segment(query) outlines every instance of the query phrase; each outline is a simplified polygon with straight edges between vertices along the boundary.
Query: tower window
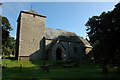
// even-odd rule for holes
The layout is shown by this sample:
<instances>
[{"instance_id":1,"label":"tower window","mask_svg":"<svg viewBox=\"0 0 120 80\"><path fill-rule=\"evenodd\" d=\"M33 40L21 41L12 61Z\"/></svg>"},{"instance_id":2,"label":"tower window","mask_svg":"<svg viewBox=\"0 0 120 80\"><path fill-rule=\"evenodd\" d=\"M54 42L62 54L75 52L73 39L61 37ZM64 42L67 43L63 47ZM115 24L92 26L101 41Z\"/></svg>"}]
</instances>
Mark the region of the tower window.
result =
<instances>
[{"instance_id":1,"label":"tower window","mask_svg":"<svg viewBox=\"0 0 120 80\"><path fill-rule=\"evenodd\" d=\"M33 37L33 41L34 43L34 39Z\"/></svg>"}]
</instances>

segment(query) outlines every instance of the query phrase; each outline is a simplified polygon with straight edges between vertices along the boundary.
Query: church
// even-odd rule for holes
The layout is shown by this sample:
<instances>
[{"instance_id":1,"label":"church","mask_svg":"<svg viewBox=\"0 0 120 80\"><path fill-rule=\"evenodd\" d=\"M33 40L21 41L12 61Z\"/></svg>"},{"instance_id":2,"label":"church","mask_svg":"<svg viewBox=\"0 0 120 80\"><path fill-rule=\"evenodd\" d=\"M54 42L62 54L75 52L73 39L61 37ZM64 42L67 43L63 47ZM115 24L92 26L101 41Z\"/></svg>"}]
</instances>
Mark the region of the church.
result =
<instances>
[{"instance_id":1,"label":"church","mask_svg":"<svg viewBox=\"0 0 120 80\"><path fill-rule=\"evenodd\" d=\"M77 35L73 32L66 31L58 29L47 28L46 25L46 16L42 15L38 13L33 10L29 10L27 11L21 11L18 18L17 23L18 23L17 27L16 44L16 52L15 56L17 60L60 60L77 59L84 59L88 53L92 50L92 47L88 41Z\"/></svg>"}]
</instances>

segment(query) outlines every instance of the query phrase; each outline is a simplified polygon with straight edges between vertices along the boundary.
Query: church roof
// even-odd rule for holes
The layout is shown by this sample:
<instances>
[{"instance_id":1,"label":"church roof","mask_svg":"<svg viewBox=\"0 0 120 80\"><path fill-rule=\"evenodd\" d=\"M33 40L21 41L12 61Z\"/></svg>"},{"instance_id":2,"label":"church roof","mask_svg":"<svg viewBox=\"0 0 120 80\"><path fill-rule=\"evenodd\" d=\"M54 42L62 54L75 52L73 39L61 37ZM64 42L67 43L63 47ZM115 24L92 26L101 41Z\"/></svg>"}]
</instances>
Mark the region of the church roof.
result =
<instances>
[{"instance_id":1,"label":"church roof","mask_svg":"<svg viewBox=\"0 0 120 80\"><path fill-rule=\"evenodd\" d=\"M49 39L53 39L58 37L59 36L66 36L67 37L72 36L76 36L76 34L75 33L62 30L58 29L46 28L45 37Z\"/></svg>"},{"instance_id":2,"label":"church roof","mask_svg":"<svg viewBox=\"0 0 120 80\"><path fill-rule=\"evenodd\" d=\"M42 15L38 13L33 10L29 10L27 11L23 11L26 12L33 14Z\"/></svg>"},{"instance_id":3,"label":"church roof","mask_svg":"<svg viewBox=\"0 0 120 80\"><path fill-rule=\"evenodd\" d=\"M33 10L29 10L27 11L21 11L17 20L18 21L20 19L21 13L25 13L35 15L46 18L46 16L44 16L38 13Z\"/></svg>"},{"instance_id":4,"label":"church roof","mask_svg":"<svg viewBox=\"0 0 120 80\"><path fill-rule=\"evenodd\" d=\"M20 11L23 12L31 14L36 15L43 17L47 17L45 16L44 16L38 13L33 10L30 10L26 11Z\"/></svg>"},{"instance_id":5,"label":"church roof","mask_svg":"<svg viewBox=\"0 0 120 80\"><path fill-rule=\"evenodd\" d=\"M83 43L85 47L91 47L92 49L92 47L89 42L85 39L77 35L73 32L66 31L58 29L46 28L46 30L45 35L46 39L54 39L59 38L61 40L65 41L78 42Z\"/></svg>"},{"instance_id":6,"label":"church roof","mask_svg":"<svg viewBox=\"0 0 120 80\"><path fill-rule=\"evenodd\" d=\"M59 38L59 40L68 41L77 42L81 42L81 41L74 32L71 32L58 29L46 28L46 30L45 35L46 39L54 39Z\"/></svg>"},{"instance_id":7,"label":"church roof","mask_svg":"<svg viewBox=\"0 0 120 80\"><path fill-rule=\"evenodd\" d=\"M92 48L91 44L85 39L79 36L80 40L84 43L85 47L87 47Z\"/></svg>"}]
</instances>

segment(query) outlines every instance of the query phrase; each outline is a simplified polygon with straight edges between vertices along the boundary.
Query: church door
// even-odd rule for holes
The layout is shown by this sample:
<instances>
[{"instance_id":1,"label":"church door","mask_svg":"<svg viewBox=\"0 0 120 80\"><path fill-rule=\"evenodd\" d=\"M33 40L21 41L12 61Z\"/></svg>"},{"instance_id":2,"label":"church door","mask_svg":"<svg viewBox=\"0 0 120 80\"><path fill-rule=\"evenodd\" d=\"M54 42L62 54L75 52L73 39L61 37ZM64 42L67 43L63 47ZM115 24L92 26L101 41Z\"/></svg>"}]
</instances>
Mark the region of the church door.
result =
<instances>
[{"instance_id":1,"label":"church door","mask_svg":"<svg viewBox=\"0 0 120 80\"><path fill-rule=\"evenodd\" d=\"M62 60L62 52L60 48L57 48L56 53L56 60Z\"/></svg>"}]
</instances>

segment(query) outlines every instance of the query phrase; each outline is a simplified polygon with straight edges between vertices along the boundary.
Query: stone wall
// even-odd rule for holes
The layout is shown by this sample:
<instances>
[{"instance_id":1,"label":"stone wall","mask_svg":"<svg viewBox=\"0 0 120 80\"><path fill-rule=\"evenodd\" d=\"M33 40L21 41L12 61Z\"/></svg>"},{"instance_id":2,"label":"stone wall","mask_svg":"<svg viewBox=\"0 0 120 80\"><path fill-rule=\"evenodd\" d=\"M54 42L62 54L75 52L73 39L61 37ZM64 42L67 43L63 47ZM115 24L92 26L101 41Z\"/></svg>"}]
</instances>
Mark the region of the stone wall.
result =
<instances>
[{"instance_id":1,"label":"stone wall","mask_svg":"<svg viewBox=\"0 0 120 80\"><path fill-rule=\"evenodd\" d=\"M40 42L43 38L44 37L45 25L46 18L44 17L42 17L35 15L25 13L21 13L20 19L19 17L21 23L20 24L19 40L19 47L18 56L29 56L33 54L40 54L35 52L39 52L40 48L41 48L40 46ZM36 58L41 56L39 55L37 56L36 57Z\"/></svg>"},{"instance_id":2,"label":"stone wall","mask_svg":"<svg viewBox=\"0 0 120 80\"><path fill-rule=\"evenodd\" d=\"M82 43L78 43L70 42L60 41L59 43L59 41L53 44L52 45L52 40L46 40L46 44L47 42L46 47L46 52L48 60L56 60L57 59L56 56L57 52L56 52L58 48L61 49L61 53L62 51L61 55L63 60L70 59L80 59L84 58L85 54L84 47Z\"/></svg>"},{"instance_id":3,"label":"stone wall","mask_svg":"<svg viewBox=\"0 0 120 80\"><path fill-rule=\"evenodd\" d=\"M62 30L57 29L45 28L46 21L46 17L41 15L37 13L32 10L26 12L22 11L20 14L18 20L17 36L16 43L16 58L19 60L54 60L58 59L57 56L57 50L59 50L61 51L61 55L60 55L63 60L70 59L83 59L85 56L85 54L88 54L91 49L90 45L88 41L78 36L73 32L70 32ZM85 45L90 46L85 48Z\"/></svg>"}]
</instances>

